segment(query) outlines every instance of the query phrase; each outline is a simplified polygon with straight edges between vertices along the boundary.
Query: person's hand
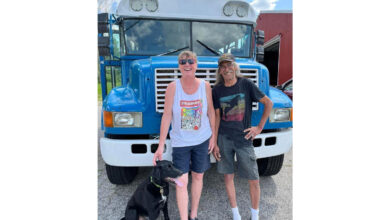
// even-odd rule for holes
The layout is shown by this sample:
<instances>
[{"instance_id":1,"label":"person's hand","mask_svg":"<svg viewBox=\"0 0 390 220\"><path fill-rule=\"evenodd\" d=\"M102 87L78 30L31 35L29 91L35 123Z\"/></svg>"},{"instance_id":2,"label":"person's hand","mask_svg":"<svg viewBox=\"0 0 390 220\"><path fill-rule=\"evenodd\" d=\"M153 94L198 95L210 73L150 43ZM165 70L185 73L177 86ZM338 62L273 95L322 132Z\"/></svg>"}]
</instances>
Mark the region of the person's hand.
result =
<instances>
[{"instance_id":1,"label":"person's hand","mask_svg":"<svg viewBox=\"0 0 390 220\"><path fill-rule=\"evenodd\" d=\"M214 137L212 136L209 141L208 154L209 154L213 151L215 144Z\"/></svg>"},{"instance_id":2,"label":"person's hand","mask_svg":"<svg viewBox=\"0 0 390 220\"><path fill-rule=\"evenodd\" d=\"M243 132L248 132L245 136L245 137L248 141L248 139L254 140L254 139L257 135L261 133L262 130L263 129L256 126L255 127L251 127L244 130Z\"/></svg>"},{"instance_id":3,"label":"person's hand","mask_svg":"<svg viewBox=\"0 0 390 220\"><path fill-rule=\"evenodd\" d=\"M164 152L164 146L161 147L159 146L154 154L153 161L153 166L156 166L156 161L158 160L162 160L163 150Z\"/></svg>"},{"instance_id":4,"label":"person's hand","mask_svg":"<svg viewBox=\"0 0 390 220\"><path fill-rule=\"evenodd\" d=\"M221 159L220 151L218 146L216 144L213 151L213 155L217 161L220 161Z\"/></svg>"}]
</instances>

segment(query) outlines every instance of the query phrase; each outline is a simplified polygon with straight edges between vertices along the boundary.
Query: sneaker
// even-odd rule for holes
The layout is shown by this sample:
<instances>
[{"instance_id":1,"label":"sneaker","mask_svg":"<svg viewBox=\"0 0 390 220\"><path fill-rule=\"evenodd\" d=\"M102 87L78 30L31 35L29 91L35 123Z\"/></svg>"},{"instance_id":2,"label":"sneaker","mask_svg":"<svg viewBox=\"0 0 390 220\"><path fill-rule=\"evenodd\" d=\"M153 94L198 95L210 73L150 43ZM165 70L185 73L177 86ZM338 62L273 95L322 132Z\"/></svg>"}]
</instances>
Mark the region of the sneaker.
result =
<instances>
[{"instance_id":1,"label":"sneaker","mask_svg":"<svg viewBox=\"0 0 390 220\"><path fill-rule=\"evenodd\" d=\"M241 220L241 215L239 215L237 219L240 220ZM249 220L251 220L250 218ZM234 220L234 217L233 218Z\"/></svg>"},{"instance_id":2,"label":"sneaker","mask_svg":"<svg viewBox=\"0 0 390 220\"><path fill-rule=\"evenodd\" d=\"M190 216L191 210L189 210L188 216L188 220L198 220L198 218L197 217L193 218L190 218Z\"/></svg>"},{"instance_id":3,"label":"sneaker","mask_svg":"<svg viewBox=\"0 0 390 220\"><path fill-rule=\"evenodd\" d=\"M238 219L237 217L236 219L241 220L241 216L239 215ZM234 216L233 219L235 219ZM249 220L251 220L250 218Z\"/></svg>"}]
</instances>

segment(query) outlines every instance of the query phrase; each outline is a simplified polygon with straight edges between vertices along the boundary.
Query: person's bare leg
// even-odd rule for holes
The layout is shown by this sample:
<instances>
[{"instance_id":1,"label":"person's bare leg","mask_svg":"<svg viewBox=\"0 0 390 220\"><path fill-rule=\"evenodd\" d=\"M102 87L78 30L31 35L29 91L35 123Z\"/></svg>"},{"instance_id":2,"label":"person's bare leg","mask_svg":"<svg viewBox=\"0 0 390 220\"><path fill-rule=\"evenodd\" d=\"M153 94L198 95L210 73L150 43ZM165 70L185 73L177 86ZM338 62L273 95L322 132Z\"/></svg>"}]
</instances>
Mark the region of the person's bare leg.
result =
<instances>
[{"instance_id":1,"label":"person's bare leg","mask_svg":"<svg viewBox=\"0 0 390 220\"><path fill-rule=\"evenodd\" d=\"M249 184L250 192L251 203L252 207L251 212L251 220L258 220L259 212L260 191L260 189L259 180L248 180Z\"/></svg>"},{"instance_id":2,"label":"person's bare leg","mask_svg":"<svg viewBox=\"0 0 390 220\"><path fill-rule=\"evenodd\" d=\"M249 184L250 192L251 204L253 209L257 209L259 208L260 194L260 189L259 180L248 180Z\"/></svg>"},{"instance_id":3,"label":"person's bare leg","mask_svg":"<svg viewBox=\"0 0 390 220\"><path fill-rule=\"evenodd\" d=\"M224 174L225 186L226 190L229 200L231 208L233 208L237 207L236 196L236 194L234 182L234 174Z\"/></svg>"},{"instance_id":4,"label":"person's bare leg","mask_svg":"<svg viewBox=\"0 0 390 220\"><path fill-rule=\"evenodd\" d=\"M192 174L191 193L191 210L190 217L193 218L197 217L197 215L199 204L200 199L202 191L203 183L203 173L197 173L193 171L192 170L191 176Z\"/></svg>"},{"instance_id":5,"label":"person's bare leg","mask_svg":"<svg viewBox=\"0 0 390 220\"><path fill-rule=\"evenodd\" d=\"M237 206L236 198L236 194L234 182L234 174L225 174L224 176L225 186L229 201L230 205L232 209L232 214L233 220L240 220L241 218L240 213L239 215L239 210Z\"/></svg>"},{"instance_id":6,"label":"person's bare leg","mask_svg":"<svg viewBox=\"0 0 390 220\"><path fill-rule=\"evenodd\" d=\"M180 215L181 220L188 220L188 192L187 188L188 182L188 173L186 173L177 179L183 184L181 187L176 185L176 195L177 203Z\"/></svg>"}]
</instances>

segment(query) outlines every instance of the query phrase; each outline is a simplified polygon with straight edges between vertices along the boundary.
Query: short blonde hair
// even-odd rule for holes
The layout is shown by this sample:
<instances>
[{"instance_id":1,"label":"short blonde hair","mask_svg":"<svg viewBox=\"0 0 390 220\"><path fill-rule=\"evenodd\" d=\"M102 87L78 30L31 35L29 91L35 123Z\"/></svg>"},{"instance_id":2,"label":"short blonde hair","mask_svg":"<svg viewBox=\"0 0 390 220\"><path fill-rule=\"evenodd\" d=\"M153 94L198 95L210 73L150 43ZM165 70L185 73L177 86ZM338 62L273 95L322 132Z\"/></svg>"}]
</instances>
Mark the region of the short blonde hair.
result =
<instances>
[{"instance_id":1,"label":"short blonde hair","mask_svg":"<svg viewBox=\"0 0 390 220\"><path fill-rule=\"evenodd\" d=\"M186 51L181 52L178 56L178 63L180 59L183 58L192 58L196 61L194 62L197 62L197 57L196 53L188 50Z\"/></svg>"}]
</instances>

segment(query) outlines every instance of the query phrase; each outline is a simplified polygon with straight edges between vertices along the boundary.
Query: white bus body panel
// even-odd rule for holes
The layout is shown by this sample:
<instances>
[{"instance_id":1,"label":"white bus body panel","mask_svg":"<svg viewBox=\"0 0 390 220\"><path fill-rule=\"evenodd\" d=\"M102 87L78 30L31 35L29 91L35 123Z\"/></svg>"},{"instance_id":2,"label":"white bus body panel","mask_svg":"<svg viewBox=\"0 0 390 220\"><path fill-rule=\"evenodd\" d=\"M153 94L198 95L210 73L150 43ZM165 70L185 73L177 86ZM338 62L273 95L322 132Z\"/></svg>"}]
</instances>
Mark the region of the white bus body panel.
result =
<instances>
[{"instance_id":1,"label":"white bus body panel","mask_svg":"<svg viewBox=\"0 0 390 220\"><path fill-rule=\"evenodd\" d=\"M121 140L105 138L100 138L100 147L103 160L108 164L114 166L139 167L148 166L152 166L152 160L154 155L151 151L151 145L160 143L158 139L150 140L152 139L134 140ZM255 147L256 158L262 158L274 156L286 153L292 148L292 129L290 128L285 130L256 135L256 139L262 138L262 143L260 147ZM147 153L131 153L131 147L134 144L142 144L146 145ZM172 161L172 148L169 140L166 140L166 144L167 148L165 153L163 153L163 159ZM268 137L276 137L276 143L265 147L265 139ZM211 163L215 163L215 158L210 154Z\"/></svg>"}]
</instances>

